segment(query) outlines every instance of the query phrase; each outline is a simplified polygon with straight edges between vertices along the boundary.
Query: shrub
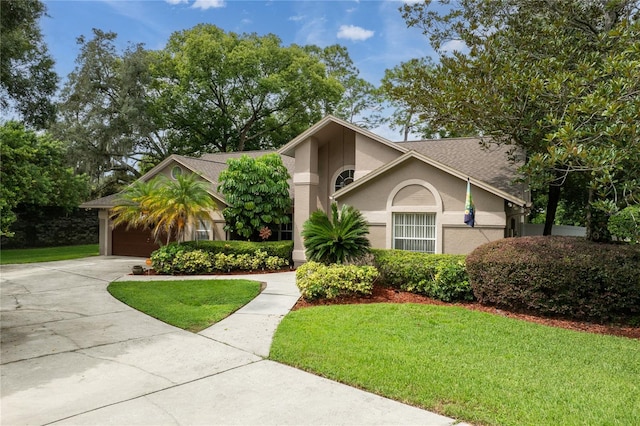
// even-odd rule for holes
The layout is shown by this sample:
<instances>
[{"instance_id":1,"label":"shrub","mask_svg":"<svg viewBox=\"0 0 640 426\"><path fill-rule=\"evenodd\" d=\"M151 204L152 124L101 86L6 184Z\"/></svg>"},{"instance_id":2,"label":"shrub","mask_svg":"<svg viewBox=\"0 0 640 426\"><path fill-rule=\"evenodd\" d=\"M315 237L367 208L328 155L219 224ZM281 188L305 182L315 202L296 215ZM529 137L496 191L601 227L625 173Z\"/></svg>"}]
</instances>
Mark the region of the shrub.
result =
<instances>
[{"instance_id":1,"label":"shrub","mask_svg":"<svg viewBox=\"0 0 640 426\"><path fill-rule=\"evenodd\" d=\"M174 271L173 262L177 254L187 250L186 246L173 243L161 247L153 252L151 255L152 267L157 273L164 274L172 274Z\"/></svg>"},{"instance_id":2,"label":"shrub","mask_svg":"<svg viewBox=\"0 0 640 426\"><path fill-rule=\"evenodd\" d=\"M253 255L258 250L266 252L268 256L276 256L290 261L293 249L293 241L250 242L248 241L222 241L218 240L214 241L208 240L203 241L189 241L179 244L190 249L199 249L212 254L220 253L237 255L244 254L248 254Z\"/></svg>"},{"instance_id":3,"label":"shrub","mask_svg":"<svg viewBox=\"0 0 640 426\"><path fill-rule=\"evenodd\" d=\"M475 296L480 302L513 310L531 311L545 315L568 317L583 320L609 321L640 316L640 247L631 245L594 243L582 238L572 237L546 236L503 239L480 246L467 257L467 268Z\"/></svg>"},{"instance_id":4,"label":"shrub","mask_svg":"<svg viewBox=\"0 0 640 426\"><path fill-rule=\"evenodd\" d=\"M212 263L209 254L201 250L191 250L189 251L180 251L175 256L172 263L173 271L177 273L190 274L198 274L212 272Z\"/></svg>"},{"instance_id":5,"label":"shrub","mask_svg":"<svg viewBox=\"0 0 640 426\"><path fill-rule=\"evenodd\" d=\"M380 272L382 284L407 291L421 294L444 301L473 300L473 293L466 270L464 255L451 255L422 253L399 250L386 250L376 249L372 251L374 258L374 263Z\"/></svg>"},{"instance_id":6,"label":"shrub","mask_svg":"<svg viewBox=\"0 0 640 426\"><path fill-rule=\"evenodd\" d=\"M296 283L303 297L308 300L312 300L322 298L331 299L342 296L357 295L367 295L371 294L373 288L373 284L379 275L377 269L372 266L338 265L325 265L317 262L309 261L298 268L296 272Z\"/></svg>"},{"instance_id":7,"label":"shrub","mask_svg":"<svg viewBox=\"0 0 640 426\"><path fill-rule=\"evenodd\" d=\"M171 274L175 273L186 274L196 274L209 273L217 271L228 272L235 270L256 270L267 269L274 270L289 264L288 258L270 255L267 250L255 249L264 243L251 243L247 245L227 244L205 245L197 246L194 241L187 243L172 243L164 246L152 253L151 258L153 267L159 274ZM275 248L274 252L278 253L287 252L289 257L291 252L281 249L291 246L291 241L276 245L272 244L266 248ZM247 251L248 247L254 251Z\"/></svg>"},{"instance_id":8,"label":"shrub","mask_svg":"<svg viewBox=\"0 0 640 426\"><path fill-rule=\"evenodd\" d=\"M610 217L608 224L608 229L611 234L622 240L628 241L632 243L640 243L640 204L627 207Z\"/></svg>"},{"instance_id":9,"label":"shrub","mask_svg":"<svg viewBox=\"0 0 640 426\"><path fill-rule=\"evenodd\" d=\"M304 238L304 243L307 259L327 264L340 263L359 258L368 252L370 243L366 236L368 232L368 226L362 214L356 209L344 204L339 211L336 203L331 204L332 215L331 219L324 211L316 210L303 225L303 230L301 234Z\"/></svg>"}]
</instances>

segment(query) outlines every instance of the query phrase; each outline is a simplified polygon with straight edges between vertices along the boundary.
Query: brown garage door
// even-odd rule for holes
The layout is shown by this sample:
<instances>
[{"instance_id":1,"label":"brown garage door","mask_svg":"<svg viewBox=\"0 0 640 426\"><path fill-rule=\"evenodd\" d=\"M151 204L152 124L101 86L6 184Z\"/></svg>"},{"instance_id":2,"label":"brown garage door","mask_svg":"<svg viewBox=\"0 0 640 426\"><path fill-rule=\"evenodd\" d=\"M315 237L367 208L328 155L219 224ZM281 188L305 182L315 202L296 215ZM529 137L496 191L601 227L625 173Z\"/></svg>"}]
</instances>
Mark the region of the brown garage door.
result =
<instances>
[{"instance_id":1,"label":"brown garage door","mask_svg":"<svg viewBox=\"0 0 640 426\"><path fill-rule=\"evenodd\" d=\"M150 230L142 228L130 228L128 229L124 226L118 226L112 230L112 255L126 256L149 257L153 251L160 247L155 242Z\"/></svg>"}]
</instances>

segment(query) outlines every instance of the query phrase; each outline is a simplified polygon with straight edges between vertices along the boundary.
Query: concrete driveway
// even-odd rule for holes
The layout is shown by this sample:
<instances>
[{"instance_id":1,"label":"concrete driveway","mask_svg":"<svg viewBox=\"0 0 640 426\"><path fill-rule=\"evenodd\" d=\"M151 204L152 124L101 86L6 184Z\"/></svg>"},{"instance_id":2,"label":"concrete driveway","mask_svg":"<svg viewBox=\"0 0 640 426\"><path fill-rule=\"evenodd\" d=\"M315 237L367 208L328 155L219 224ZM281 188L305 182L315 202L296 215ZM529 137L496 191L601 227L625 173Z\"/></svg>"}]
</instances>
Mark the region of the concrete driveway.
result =
<instances>
[{"instance_id":1,"label":"concrete driveway","mask_svg":"<svg viewBox=\"0 0 640 426\"><path fill-rule=\"evenodd\" d=\"M267 282L266 290L249 304L225 320L198 334L189 333L158 321L126 306L109 295L105 288L112 280L133 278L125 275L142 259L111 257L95 257L78 260L5 266L0 268L1 378L1 400L0 423L6 425L78 424L89 425L300 424L404 424L445 425L456 424L454 420L339 384L265 359L275 327L299 297L293 273L260 275L251 278Z\"/></svg>"}]
</instances>

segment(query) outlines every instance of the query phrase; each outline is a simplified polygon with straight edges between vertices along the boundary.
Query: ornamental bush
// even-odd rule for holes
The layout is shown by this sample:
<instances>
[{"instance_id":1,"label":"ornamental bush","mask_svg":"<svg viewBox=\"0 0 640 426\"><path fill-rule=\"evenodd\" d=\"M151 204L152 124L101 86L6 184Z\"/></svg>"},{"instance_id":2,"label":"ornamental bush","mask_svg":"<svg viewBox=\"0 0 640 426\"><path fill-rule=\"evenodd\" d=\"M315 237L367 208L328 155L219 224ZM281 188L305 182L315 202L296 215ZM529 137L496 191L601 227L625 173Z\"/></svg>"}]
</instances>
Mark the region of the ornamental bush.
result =
<instances>
[{"instance_id":1,"label":"ornamental bush","mask_svg":"<svg viewBox=\"0 0 640 426\"><path fill-rule=\"evenodd\" d=\"M578 237L546 236L502 239L480 246L467 257L467 269L474 294L481 303L512 310L532 312L549 316L559 316L582 320L607 321L640 318L640 246L635 245L594 243Z\"/></svg>"},{"instance_id":2,"label":"ornamental bush","mask_svg":"<svg viewBox=\"0 0 640 426\"><path fill-rule=\"evenodd\" d=\"M618 237L620 240L627 241L633 244L640 243L640 204L626 207L609 218L608 225L608 229L611 235Z\"/></svg>"},{"instance_id":3,"label":"ornamental bush","mask_svg":"<svg viewBox=\"0 0 640 426\"><path fill-rule=\"evenodd\" d=\"M309 261L298 268L296 272L296 283L303 297L308 300L321 299L331 299L343 296L358 295L368 295L372 293L373 285L379 274L376 268L372 266L343 265L337 264L327 265L313 261Z\"/></svg>"},{"instance_id":4,"label":"ornamental bush","mask_svg":"<svg viewBox=\"0 0 640 426\"><path fill-rule=\"evenodd\" d=\"M193 250L189 251L181 251L176 254L172 263L174 273L187 274L198 274L207 273L212 271L212 263L209 254L201 250Z\"/></svg>"},{"instance_id":5,"label":"ornamental bush","mask_svg":"<svg viewBox=\"0 0 640 426\"><path fill-rule=\"evenodd\" d=\"M172 243L162 247L152 253L151 258L153 268L160 274L200 274L222 272L228 272L236 270L274 270L279 269L289 264L291 241L278 245L271 244L265 248L262 243L250 243L250 245L242 245L238 251L236 244L214 245L203 244L198 246L191 243ZM269 254L268 248L277 248L269 251L277 253L287 253L285 258ZM264 250L256 247L262 247L268 250ZM247 251L250 247L254 251Z\"/></svg>"},{"instance_id":6,"label":"ornamental bush","mask_svg":"<svg viewBox=\"0 0 640 426\"><path fill-rule=\"evenodd\" d=\"M266 252L268 256L274 256L289 260L291 259L293 248L293 241L279 241L259 242L239 241L204 240L200 241L186 241L179 244L192 250L199 249L209 253L219 253L239 255L242 254L248 254L252 255L258 250Z\"/></svg>"},{"instance_id":7,"label":"ornamental bush","mask_svg":"<svg viewBox=\"0 0 640 426\"><path fill-rule=\"evenodd\" d=\"M453 301L470 300L474 299L466 270L464 255L454 255L419 253L400 250L391 250L376 249L372 250L374 258L374 263L381 275L380 280L382 284L403 290L424 295L447 302Z\"/></svg>"}]
</instances>

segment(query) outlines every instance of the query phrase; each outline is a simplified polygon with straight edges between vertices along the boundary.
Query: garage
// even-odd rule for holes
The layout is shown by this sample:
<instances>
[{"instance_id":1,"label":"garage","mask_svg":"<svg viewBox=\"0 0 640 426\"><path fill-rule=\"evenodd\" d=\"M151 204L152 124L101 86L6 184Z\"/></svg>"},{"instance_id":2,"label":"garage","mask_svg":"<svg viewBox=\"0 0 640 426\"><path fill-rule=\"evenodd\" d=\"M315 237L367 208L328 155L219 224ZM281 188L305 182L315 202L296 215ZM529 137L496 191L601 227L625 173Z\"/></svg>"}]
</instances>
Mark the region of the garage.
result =
<instances>
[{"instance_id":1,"label":"garage","mask_svg":"<svg viewBox=\"0 0 640 426\"><path fill-rule=\"evenodd\" d=\"M112 230L112 255L144 257L149 258L152 252L160 247L155 241L149 229L145 228L128 228L124 226L119 226Z\"/></svg>"}]
</instances>

